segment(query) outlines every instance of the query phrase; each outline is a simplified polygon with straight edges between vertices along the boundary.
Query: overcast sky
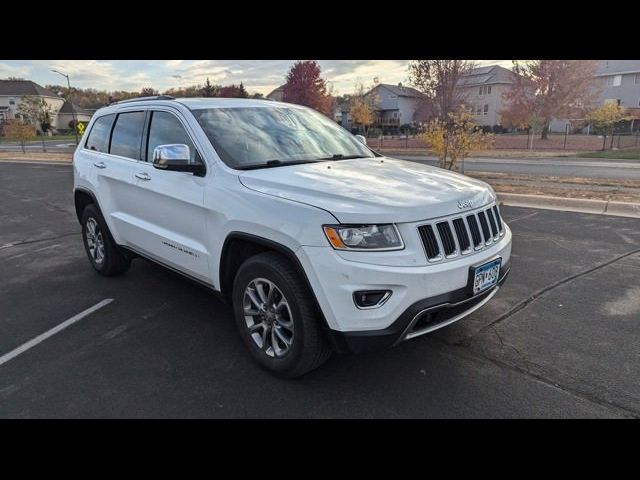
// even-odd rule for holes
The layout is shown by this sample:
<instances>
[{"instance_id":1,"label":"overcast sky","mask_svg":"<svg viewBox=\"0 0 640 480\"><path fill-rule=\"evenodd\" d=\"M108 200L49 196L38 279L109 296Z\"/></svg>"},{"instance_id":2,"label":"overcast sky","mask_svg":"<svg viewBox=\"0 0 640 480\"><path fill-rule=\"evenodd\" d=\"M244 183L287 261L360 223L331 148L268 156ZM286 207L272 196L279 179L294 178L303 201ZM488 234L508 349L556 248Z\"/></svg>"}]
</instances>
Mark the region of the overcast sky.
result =
<instances>
[{"instance_id":1,"label":"overcast sky","mask_svg":"<svg viewBox=\"0 0 640 480\"><path fill-rule=\"evenodd\" d=\"M102 90L128 90L137 91L144 87L152 87L163 92L170 88L204 83L207 77L215 84L238 84L242 81L250 93L257 92L267 94L282 83L293 61L289 60L45 60L0 60L0 78L21 77L43 85L50 84L65 84L66 80L50 70L57 69L70 76L72 86ZM355 83L362 82L368 87L376 76L381 83L408 83L407 72L408 61L396 60L319 60L323 76L333 88L334 94L352 93ZM481 65L499 64L509 68L511 60L480 60Z\"/></svg>"}]
</instances>

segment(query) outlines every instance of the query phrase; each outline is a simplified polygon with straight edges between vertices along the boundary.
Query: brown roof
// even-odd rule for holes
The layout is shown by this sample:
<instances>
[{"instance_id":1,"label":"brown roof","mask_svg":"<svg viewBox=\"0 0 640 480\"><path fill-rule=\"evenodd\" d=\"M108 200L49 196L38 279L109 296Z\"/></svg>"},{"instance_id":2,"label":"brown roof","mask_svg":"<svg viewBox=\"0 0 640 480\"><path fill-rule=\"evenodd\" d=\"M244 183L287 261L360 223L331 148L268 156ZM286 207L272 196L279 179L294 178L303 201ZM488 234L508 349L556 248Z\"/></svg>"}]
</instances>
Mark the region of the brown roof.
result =
<instances>
[{"instance_id":1,"label":"brown roof","mask_svg":"<svg viewBox=\"0 0 640 480\"><path fill-rule=\"evenodd\" d=\"M16 96L23 96L28 95L52 97L60 98L53 92L45 88L30 80L0 80L0 95L7 96L15 95Z\"/></svg>"}]
</instances>

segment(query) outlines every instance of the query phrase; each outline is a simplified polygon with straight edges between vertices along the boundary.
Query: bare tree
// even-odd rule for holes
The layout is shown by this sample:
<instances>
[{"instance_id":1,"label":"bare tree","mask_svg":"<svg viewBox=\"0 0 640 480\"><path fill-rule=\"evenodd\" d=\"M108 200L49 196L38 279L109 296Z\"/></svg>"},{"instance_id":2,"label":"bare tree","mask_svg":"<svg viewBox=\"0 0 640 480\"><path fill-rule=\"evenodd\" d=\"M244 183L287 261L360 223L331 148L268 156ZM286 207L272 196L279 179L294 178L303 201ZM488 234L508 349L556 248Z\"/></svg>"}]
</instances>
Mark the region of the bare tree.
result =
<instances>
[{"instance_id":1,"label":"bare tree","mask_svg":"<svg viewBox=\"0 0 640 480\"><path fill-rule=\"evenodd\" d=\"M423 121L429 118L438 118L446 122L450 114L456 112L464 102L466 96L465 89L459 88L463 77L475 67L475 62L467 60L412 60L409 65L409 73L410 83L424 94L425 98L419 109L419 115Z\"/></svg>"},{"instance_id":2,"label":"bare tree","mask_svg":"<svg viewBox=\"0 0 640 480\"><path fill-rule=\"evenodd\" d=\"M514 82L511 88L504 93L504 99L507 106L503 112L502 118L512 125L528 127L541 131L541 139L547 139L550 121L556 118L564 118L583 115L593 102L598 94L597 84L594 78L597 67L597 61L585 60L534 60L532 61L513 61Z\"/></svg>"},{"instance_id":3,"label":"bare tree","mask_svg":"<svg viewBox=\"0 0 640 480\"><path fill-rule=\"evenodd\" d=\"M43 97L35 96L24 96L18 105L17 109L17 113L23 116L27 120L33 124L39 126L42 131L46 133L51 127L53 114L55 110Z\"/></svg>"}]
</instances>

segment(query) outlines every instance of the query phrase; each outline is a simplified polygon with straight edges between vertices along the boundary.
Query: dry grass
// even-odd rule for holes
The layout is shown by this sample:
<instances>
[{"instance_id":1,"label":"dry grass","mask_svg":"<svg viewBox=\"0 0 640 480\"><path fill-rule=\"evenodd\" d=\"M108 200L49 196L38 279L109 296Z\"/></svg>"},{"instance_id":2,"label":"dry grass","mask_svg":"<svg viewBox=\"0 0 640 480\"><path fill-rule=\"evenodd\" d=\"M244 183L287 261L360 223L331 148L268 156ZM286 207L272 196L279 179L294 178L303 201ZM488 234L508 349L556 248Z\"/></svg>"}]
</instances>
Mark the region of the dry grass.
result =
<instances>
[{"instance_id":1,"label":"dry grass","mask_svg":"<svg viewBox=\"0 0 640 480\"><path fill-rule=\"evenodd\" d=\"M576 177L539 176L508 174L488 172L473 172L468 175L482 180L492 185L497 192L553 196L571 198L593 199L636 203L640 201L640 180L622 180Z\"/></svg>"},{"instance_id":2,"label":"dry grass","mask_svg":"<svg viewBox=\"0 0 640 480\"><path fill-rule=\"evenodd\" d=\"M559 157L570 157L578 155L578 151L555 151L551 150L541 151L519 150L485 150L472 153L471 157L500 158L536 158ZM387 149L383 148L375 151L392 157L395 155L423 156L436 156L433 152L424 148L401 148Z\"/></svg>"},{"instance_id":3,"label":"dry grass","mask_svg":"<svg viewBox=\"0 0 640 480\"><path fill-rule=\"evenodd\" d=\"M29 152L25 154L21 152L0 152L0 159L6 159L22 161L28 161L33 160L42 161L65 162L71 163L72 159L72 153L60 153L38 152Z\"/></svg>"}]
</instances>

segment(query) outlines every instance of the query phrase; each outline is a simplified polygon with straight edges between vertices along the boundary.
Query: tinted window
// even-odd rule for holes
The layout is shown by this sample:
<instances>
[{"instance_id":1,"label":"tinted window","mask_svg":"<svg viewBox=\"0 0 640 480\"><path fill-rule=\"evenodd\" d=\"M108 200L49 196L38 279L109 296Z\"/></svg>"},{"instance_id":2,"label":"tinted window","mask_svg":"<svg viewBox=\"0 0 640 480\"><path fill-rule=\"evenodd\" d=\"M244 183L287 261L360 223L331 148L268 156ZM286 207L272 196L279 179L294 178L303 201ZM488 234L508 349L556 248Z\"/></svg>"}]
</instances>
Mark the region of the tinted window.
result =
<instances>
[{"instance_id":1,"label":"tinted window","mask_svg":"<svg viewBox=\"0 0 640 480\"><path fill-rule=\"evenodd\" d=\"M127 112L118 115L112 136L110 153L112 154L134 159L139 159L139 154L142 138L143 129L145 117L145 112Z\"/></svg>"},{"instance_id":2,"label":"tinted window","mask_svg":"<svg viewBox=\"0 0 640 480\"><path fill-rule=\"evenodd\" d=\"M86 141L85 148L96 151L106 153L108 152L109 138L111 128L115 115L111 114L96 119Z\"/></svg>"},{"instance_id":3,"label":"tinted window","mask_svg":"<svg viewBox=\"0 0 640 480\"><path fill-rule=\"evenodd\" d=\"M165 112L157 111L153 113L150 126L146 157L147 161L152 161L154 149L159 145L174 144L185 144L189 146L191 155L190 160L193 162L200 161L195 148L183 126L177 118L172 114Z\"/></svg>"}]
</instances>

